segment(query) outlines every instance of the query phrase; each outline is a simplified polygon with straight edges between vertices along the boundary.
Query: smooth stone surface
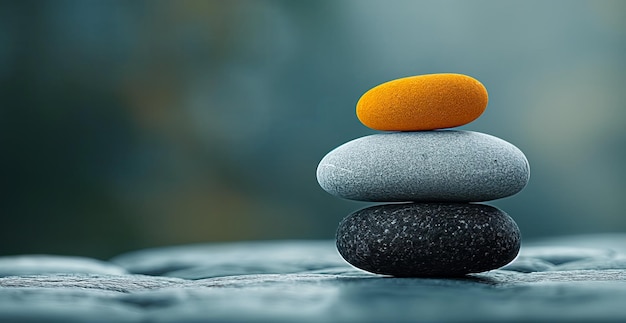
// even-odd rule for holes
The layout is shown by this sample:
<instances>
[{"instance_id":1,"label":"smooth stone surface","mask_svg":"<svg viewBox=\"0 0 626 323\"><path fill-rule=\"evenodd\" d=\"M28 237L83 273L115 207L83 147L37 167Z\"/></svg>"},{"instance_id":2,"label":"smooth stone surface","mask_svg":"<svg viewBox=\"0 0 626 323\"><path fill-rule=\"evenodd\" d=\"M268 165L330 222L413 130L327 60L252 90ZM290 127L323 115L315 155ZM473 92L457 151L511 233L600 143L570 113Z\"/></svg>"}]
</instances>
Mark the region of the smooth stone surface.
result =
<instances>
[{"instance_id":1,"label":"smooth stone surface","mask_svg":"<svg viewBox=\"0 0 626 323\"><path fill-rule=\"evenodd\" d=\"M342 220L337 231L337 249L345 260L356 267L370 272L401 277L450 277L493 270L509 263L517 256L521 243L520 232L515 222L504 212L494 207L480 204L450 203L409 203L378 205L358 210Z\"/></svg>"},{"instance_id":2,"label":"smooth stone surface","mask_svg":"<svg viewBox=\"0 0 626 323\"><path fill-rule=\"evenodd\" d=\"M503 268L504 269L523 271L525 264L527 272L538 271L545 271L548 269L542 267L548 264L550 270L557 271L580 270L617 269L626 268L626 256L616 250L596 248L570 247L534 247L526 251L523 256L516 260L516 262ZM615 247L621 246L621 243L616 243Z\"/></svg>"},{"instance_id":3,"label":"smooth stone surface","mask_svg":"<svg viewBox=\"0 0 626 323\"><path fill-rule=\"evenodd\" d=\"M499 138L478 132L447 130L436 131L388 133L365 136L346 143L329 152L320 162L317 169L317 180L323 189L336 196L354 200L387 202L426 201L476 202L493 200L513 195L522 190L529 180L530 172L528 161L522 152L515 146Z\"/></svg>"},{"instance_id":4,"label":"smooth stone surface","mask_svg":"<svg viewBox=\"0 0 626 323\"><path fill-rule=\"evenodd\" d=\"M553 266L573 266L583 260L598 267L625 256L626 234L616 235L575 236L525 243L513 265L524 258L529 263L559 262L532 272L500 269L453 279L429 278L396 278L371 274L348 265L338 254L333 241L287 241L192 245L141 250L118 257L120 263L149 272L171 272L176 253L185 261L177 262L177 269L204 268L209 272L214 264L230 263L237 257L256 260L264 272L194 280L142 275L101 275L79 274L24 275L0 278L0 322L356 322L537 322L607 322L626 322L626 263L619 268L603 270L574 268L566 270L552 270ZM319 269L282 274L275 274L274 261L286 266L283 271L291 270L295 264L303 263ZM233 263L233 272L244 272L251 262L244 262L239 270ZM572 257L576 250L571 246L579 246L582 258ZM311 257L320 257L321 261L316 265Z\"/></svg>"},{"instance_id":5,"label":"smooth stone surface","mask_svg":"<svg viewBox=\"0 0 626 323\"><path fill-rule=\"evenodd\" d=\"M84 257L68 256L46 255L17 255L15 256L6 256L0 257L0 277L10 276L25 275L57 274L64 273L104 274L117 275L129 274L126 270L109 262L106 262Z\"/></svg>"},{"instance_id":6,"label":"smooth stone surface","mask_svg":"<svg viewBox=\"0 0 626 323\"><path fill-rule=\"evenodd\" d=\"M469 123L479 117L486 108L488 101L488 95L484 86L478 81L470 76L459 74L428 74L397 79L379 85L366 92L358 101L356 111L357 116L364 125L373 129L387 131L408 131L429 130L456 127Z\"/></svg>"},{"instance_id":7,"label":"smooth stone surface","mask_svg":"<svg viewBox=\"0 0 626 323\"><path fill-rule=\"evenodd\" d=\"M287 241L260 241L253 244L245 242L216 243L166 247L140 250L126 253L115 257L110 261L133 273L140 274L176 277L188 279L197 279L236 275L267 273L286 273L303 272L346 265L344 261L336 253L328 254L328 241Z\"/></svg>"}]
</instances>

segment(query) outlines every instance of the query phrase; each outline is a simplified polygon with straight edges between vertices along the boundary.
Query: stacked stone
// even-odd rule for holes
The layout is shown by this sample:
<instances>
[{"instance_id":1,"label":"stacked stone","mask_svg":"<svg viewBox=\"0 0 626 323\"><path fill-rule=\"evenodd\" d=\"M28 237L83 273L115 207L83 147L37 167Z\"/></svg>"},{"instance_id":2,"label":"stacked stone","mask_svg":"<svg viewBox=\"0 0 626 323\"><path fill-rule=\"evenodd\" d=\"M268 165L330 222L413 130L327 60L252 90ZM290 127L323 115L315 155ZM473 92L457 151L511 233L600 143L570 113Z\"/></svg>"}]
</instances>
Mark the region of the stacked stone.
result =
<instances>
[{"instance_id":1,"label":"stacked stone","mask_svg":"<svg viewBox=\"0 0 626 323\"><path fill-rule=\"evenodd\" d=\"M365 93L357 103L357 116L365 126L385 132L355 139L332 150L321 161L317 169L317 179L322 188L334 196L361 201L388 202L359 210L342 219L337 232L337 249L344 259L355 267L375 273L404 277L435 277L458 276L492 270L506 265L517 256L520 246L520 230L512 218L496 207L477 203L511 196L522 190L529 180L529 164L523 153L515 146L499 138L483 133L458 130L441 130L468 124L480 116L487 106L488 96L485 87L475 79L462 74L431 74L397 79L377 86Z\"/></svg>"}]
</instances>

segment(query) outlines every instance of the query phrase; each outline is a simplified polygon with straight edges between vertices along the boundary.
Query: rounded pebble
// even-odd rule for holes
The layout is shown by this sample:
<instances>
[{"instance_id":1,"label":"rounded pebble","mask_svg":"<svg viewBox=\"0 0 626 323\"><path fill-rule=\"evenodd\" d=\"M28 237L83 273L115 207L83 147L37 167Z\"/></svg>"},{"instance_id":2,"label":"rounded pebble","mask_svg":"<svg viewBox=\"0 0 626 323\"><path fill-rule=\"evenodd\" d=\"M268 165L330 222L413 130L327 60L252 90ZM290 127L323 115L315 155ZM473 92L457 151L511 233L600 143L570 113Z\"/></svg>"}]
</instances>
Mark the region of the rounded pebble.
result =
<instances>
[{"instance_id":1,"label":"rounded pebble","mask_svg":"<svg viewBox=\"0 0 626 323\"><path fill-rule=\"evenodd\" d=\"M408 203L378 205L359 210L346 217L339 225L336 238L338 251L346 261L356 267L373 273L404 277L451 277L497 269L511 262L518 254L520 247L520 231L514 220L501 210L491 206L479 204L451 203Z\"/></svg>"},{"instance_id":2,"label":"rounded pebble","mask_svg":"<svg viewBox=\"0 0 626 323\"><path fill-rule=\"evenodd\" d=\"M385 133L366 136L350 141L329 152L320 162L317 169L317 178L321 187L331 194L348 199L366 201L393 202L417 201L428 202L474 202L494 200L515 194L523 189L528 182L530 174L528 161L522 152L513 145L499 138L478 132L447 130L438 131Z\"/></svg>"},{"instance_id":3,"label":"rounded pebble","mask_svg":"<svg viewBox=\"0 0 626 323\"><path fill-rule=\"evenodd\" d=\"M358 101L356 111L358 119L366 126L373 129L385 131L410 131L429 130L456 127L469 123L479 117L485 109L488 103L488 94L484 86L474 78L460 74L428 74L397 79L379 85L366 92Z\"/></svg>"}]
</instances>

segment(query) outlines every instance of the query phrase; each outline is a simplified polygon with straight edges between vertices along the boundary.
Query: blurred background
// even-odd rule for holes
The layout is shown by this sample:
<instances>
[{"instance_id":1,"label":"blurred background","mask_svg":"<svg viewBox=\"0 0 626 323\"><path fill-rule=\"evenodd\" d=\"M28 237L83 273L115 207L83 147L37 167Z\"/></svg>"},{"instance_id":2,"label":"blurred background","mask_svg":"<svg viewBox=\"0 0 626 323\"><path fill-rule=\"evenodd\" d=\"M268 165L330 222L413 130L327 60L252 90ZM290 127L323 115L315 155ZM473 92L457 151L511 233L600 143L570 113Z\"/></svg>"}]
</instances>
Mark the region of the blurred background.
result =
<instances>
[{"instance_id":1,"label":"blurred background","mask_svg":"<svg viewBox=\"0 0 626 323\"><path fill-rule=\"evenodd\" d=\"M51 253L105 258L139 248L198 242L267 239L331 239L341 218L369 204L335 198L318 187L315 174L318 161L331 149L352 139L375 133L359 123L354 112L357 100L367 89L391 79L420 74L447 72L467 74L479 79L489 91L491 101L481 118L462 128L496 135L520 147L531 163L531 181L520 194L488 203L502 208L517 221L525 239L572 234L626 231L625 197L626 187L626 1L376 1L372 0L310 1L0 1L0 254Z\"/></svg>"}]
</instances>

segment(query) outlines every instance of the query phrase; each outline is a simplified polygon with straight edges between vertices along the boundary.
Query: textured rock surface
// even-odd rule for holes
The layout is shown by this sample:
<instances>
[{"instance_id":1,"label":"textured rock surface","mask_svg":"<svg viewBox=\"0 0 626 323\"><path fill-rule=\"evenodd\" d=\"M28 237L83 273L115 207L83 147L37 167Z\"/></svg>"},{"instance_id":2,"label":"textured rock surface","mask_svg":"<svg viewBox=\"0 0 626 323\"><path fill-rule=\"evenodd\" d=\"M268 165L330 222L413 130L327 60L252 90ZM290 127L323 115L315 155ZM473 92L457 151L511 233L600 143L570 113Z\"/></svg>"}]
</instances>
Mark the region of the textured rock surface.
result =
<instances>
[{"instance_id":1,"label":"textured rock surface","mask_svg":"<svg viewBox=\"0 0 626 323\"><path fill-rule=\"evenodd\" d=\"M347 265L337 252L333 241L299 241L182 246L133 252L117 258L117 264L132 272L132 268L151 273L174 273L193 268L211 272L211 265L230 264L237 271L232 261L237 257L258 259L258 273L220 276L196 280L136 274L107 275L101 274L57 274L12 276L0 278L0 322L295 322L367 322L464 321L468 322L535 321L626 321L626 265L611 261L625 256L626 235L596 235L564 238L526 244L522 247L520 256L508 270L501 269L456 279L395 278L370 274ZM566 269L581 261L586 261L585 268L594 263L601 267L611 262L612 269ZM298 272L278 274L273 271L281 265L304 264ZM543 265L518 271L512 266L522 259ZM313 257L322 257L319 266L312 261ZM185 261L176 262L176 254ZM580 248L580 256L576 256L576 248ZM173 271L172 262L177 263ZM267 264L276 261L277 265Z\"/></svg>"},{"instance_id":2,"label":"textured rock surface","mask_svg":"<svg viewBox=\"0 0 626 323\"><path fill-rule=\"evenodd\" d=\"M83 257L58 256L52 255L18 255L14 256L6 256L0 257L0 277L8 276L23 275L50 274L66 273L105 274L119 275L127 273L125 269L111 263Z\"/></svg>"},{"instance_id":3,"label":"textured rock surface","mask_svg":"<svg viewBox=\"0 0 626 323\"><path fill-rule=\"evenodd\" d=\"M529 164L523 153L513 145L501 139L482 133L466 131L443 130L438 131L386 133L362 137L346 143L329 152L320 162L317 169L317 178L321 187L328 192L339 197L356 200L388 202L425 201L476 202L492 200L512 195L523 189L529 180Z\"/></svg>"},{"instance_id":4,"label":"textured rock surface","mask_svg":"<svg viewBox=\"0 0 626 323\"><path fill-rule=\"evenodd\" d=\"M345 260L357 267L375 273L401 277L456 276L496 269L509 263L517 256L520 246L520 232L515 222L504 212L492 206L480 204L450 203L407 203L377 205L359 210L349 215L340 223L337 233L337 248Z\"/></svg>"},{"instance_id":5,"label":"textured rock surface","mask_svg":"<svg viewBox=\"0 0 626 323\"><path fill-rule=\"evenodd\" d=\"M337 252L329 253L327 241L263 241L254 243L244 242L204 244L168 247L142 250L128 253L115 257L111 261L122 267L126 268L133 273L177 277L188 279L195 279L234 275L269 273L281 274L308 271L346 265L344 261L337 257Z\"/></svg>"},{"instance_id":6,"label":"textured rock surface","mask_svg":"<svg viewBox=\"0 0 626 323\"><path fill-rule=\"evenodd\" d=\"M358 119L365 125L374 129L386 131L406 131L429 130L454 127L464 125L478 118L486 108L488 101L488 95L484 86L477 80L466 75L448 73L450 74L433 74L408 77L393 80L379 85L366 92L358 101L356 111Z\"/></svg>"}]
</instances>

